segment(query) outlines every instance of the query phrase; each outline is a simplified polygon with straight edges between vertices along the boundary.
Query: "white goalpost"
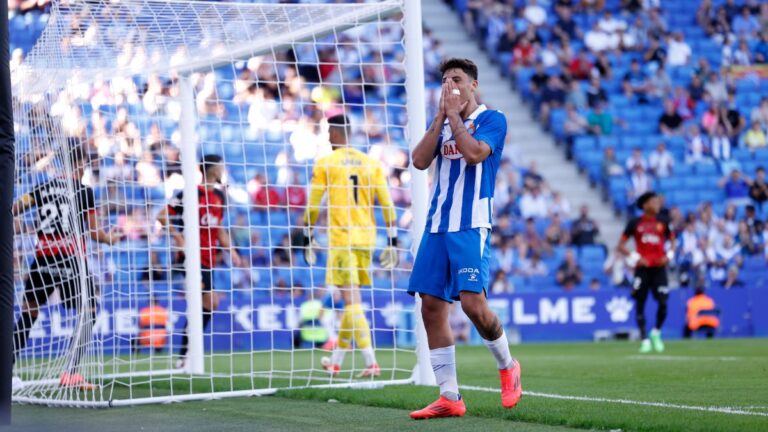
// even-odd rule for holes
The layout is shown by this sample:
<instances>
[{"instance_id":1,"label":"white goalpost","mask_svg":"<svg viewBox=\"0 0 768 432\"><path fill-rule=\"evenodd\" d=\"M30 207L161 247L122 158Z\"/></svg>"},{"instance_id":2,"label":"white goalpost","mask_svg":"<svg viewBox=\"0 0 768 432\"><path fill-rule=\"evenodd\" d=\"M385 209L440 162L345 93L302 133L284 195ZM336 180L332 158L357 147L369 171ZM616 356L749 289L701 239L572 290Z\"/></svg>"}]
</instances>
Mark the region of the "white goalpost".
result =
<instances>
[{"instance_id":1,"label":"white goalpost","mask_svg":"<svg viewBox=\"0 0 768 432\"><path fill-rule=\"evenodd\" d=\"M406 295L408 278L427 215L427 173L409 167L409 152L426 128L426 115L420 2L405 0L342 4L272 4L166 0L54 0L47 27L31 52L13 73L17 202L25 204L15 217L16 331L13 401L57 406L102 407L269 394L288 388L375 387L394 384L434 385L418 300ZM343 301L326 277L329 244L325 203L314 241L320 255L316 265L305 264L299 237L315 161L330 152L327 117L345 113L353 124L350 145L380 161L394 200L401 261L393 271L379 267L377 256L388 240L380 203L375 203L376 237L369 283L359 287L381 376L358 378L365 365L355 348L337 375L327 373L320 360L333 347ZM223 169L219 185L204 179L202 157L218 155ZM211 287L219 303L208 301ZM77 263L64 268L57 259Z\"/></svg>"}]
</instances>

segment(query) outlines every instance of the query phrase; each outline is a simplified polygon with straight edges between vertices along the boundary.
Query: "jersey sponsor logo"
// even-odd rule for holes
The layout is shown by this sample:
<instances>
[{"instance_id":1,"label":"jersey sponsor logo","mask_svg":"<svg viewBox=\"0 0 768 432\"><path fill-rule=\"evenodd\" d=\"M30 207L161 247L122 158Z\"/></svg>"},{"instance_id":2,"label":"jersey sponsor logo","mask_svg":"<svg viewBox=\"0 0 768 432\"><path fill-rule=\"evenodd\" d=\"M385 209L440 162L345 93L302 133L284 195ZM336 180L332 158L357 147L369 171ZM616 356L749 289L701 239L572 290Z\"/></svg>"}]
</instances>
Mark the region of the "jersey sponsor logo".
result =
<instances>
[{"instance_id":1,"label":"jersey sponsor logo","mask_svg":"<svg viewBox=\"0 0 768 432\"><path fill-rule=\"evenodd\" d=\"M641 237L641 242L647 244L661 244L661 239L659 235L648 233L644 233Z\"/></svg>"},{"instance_id":2,"label":"jersey sponsor logo","mask_svg":"<svg viewBox=\"0 0 768 432\"><path fill-rule=\"evenodd\" d=\"M203 226L217 226L219 223L219 218L214 215L210 213L204 213L200 219L200 225Z\"/></svg>"},{"instance_id":3,"label":"jersey sponsor logo","mask_svg":"<svg viewBox=\"0 0 768 432\"><path fill-rule=\"evenodd\" d=\"M461 159L463 156L457 147L455 140L450 140L445 142L442 146L442 155L444 158L453 160L457 159Z\"/></svg>"}]
</instances>

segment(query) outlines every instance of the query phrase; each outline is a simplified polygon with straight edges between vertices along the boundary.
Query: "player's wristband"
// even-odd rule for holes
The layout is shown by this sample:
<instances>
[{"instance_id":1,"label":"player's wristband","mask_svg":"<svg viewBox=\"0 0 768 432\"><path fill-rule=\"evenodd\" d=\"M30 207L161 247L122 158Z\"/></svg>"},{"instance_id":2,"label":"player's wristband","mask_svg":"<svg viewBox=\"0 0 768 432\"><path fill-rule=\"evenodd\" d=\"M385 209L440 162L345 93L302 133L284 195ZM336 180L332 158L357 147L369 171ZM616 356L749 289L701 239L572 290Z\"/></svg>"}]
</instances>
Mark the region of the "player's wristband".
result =
<instances>
[{"instance_id":1,"label":"player's wristband","mask_svg":"<svg viewBox=\"0 0 768 432\"><path fill-rule=\"evenodd\" d=\"M387 231L388 233L388 242L390 246L397 247L397 241L398 243L397 234L397 227L393 225L393 226L388 227Z\"/></svg>"}]
</instances>

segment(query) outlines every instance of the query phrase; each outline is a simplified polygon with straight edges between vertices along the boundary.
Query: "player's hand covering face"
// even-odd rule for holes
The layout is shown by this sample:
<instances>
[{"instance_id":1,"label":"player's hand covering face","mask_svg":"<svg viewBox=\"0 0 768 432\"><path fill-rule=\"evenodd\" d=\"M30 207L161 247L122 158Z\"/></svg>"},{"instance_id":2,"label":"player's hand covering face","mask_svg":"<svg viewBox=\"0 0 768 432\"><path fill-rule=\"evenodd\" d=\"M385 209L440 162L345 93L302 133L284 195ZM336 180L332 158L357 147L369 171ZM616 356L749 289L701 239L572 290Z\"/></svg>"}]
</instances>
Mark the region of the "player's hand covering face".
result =
<instances>
[{"instance_id":1,"label":"player's hand covering face","mask_svg":"<svg viewBox=\"0 0 768 432\"><path fill-rule=\"evenodd\" d=\"M441 99L444 107L444 111L446 115L453 113L460 113L466 106L476 86L476 81L471 79L465 72L459 69L452 69L445 72L443 76L443 91Z\"/></svg>"}]
</instances>

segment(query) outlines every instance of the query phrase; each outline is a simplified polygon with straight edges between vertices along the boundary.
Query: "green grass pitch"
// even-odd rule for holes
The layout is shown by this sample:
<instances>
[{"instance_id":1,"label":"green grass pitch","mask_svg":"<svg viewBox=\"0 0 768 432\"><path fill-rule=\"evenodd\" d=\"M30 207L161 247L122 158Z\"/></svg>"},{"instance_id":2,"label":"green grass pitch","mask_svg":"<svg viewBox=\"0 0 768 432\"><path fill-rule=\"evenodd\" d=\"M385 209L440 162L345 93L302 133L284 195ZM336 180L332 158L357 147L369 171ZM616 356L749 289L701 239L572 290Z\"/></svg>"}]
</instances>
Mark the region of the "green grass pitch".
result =
<instances>
[{"instance_id":1,"label":"green grass pitch","mask_svg":"<svg viewBox=\"0 0 768 432\"><path fill-rule=\"evenodd\" d=\"M664 354L639 355L635 343L528 344L511 348L522 364L524 396L517 408L508 411L500 407L499 393L480 389L499 387L493 359L484 347L458 347L457 358L460 384L474 388L461 390L469 411L464 418L412 422L407 413L436 399L437 389L417 386L390 386L373 390L325 389L282 390L273 396L93 410L14 405L14 426L8 430L149 431L238 430L261 431L283 430L322 431L357 430L383 431L390 430L493 431L497 430L546 431L585 429L633 431L768 431L768 339L718 340L670 341ZM249 368L239 360L226 362L233 370Z\"/></svg>"}]
</instances>

